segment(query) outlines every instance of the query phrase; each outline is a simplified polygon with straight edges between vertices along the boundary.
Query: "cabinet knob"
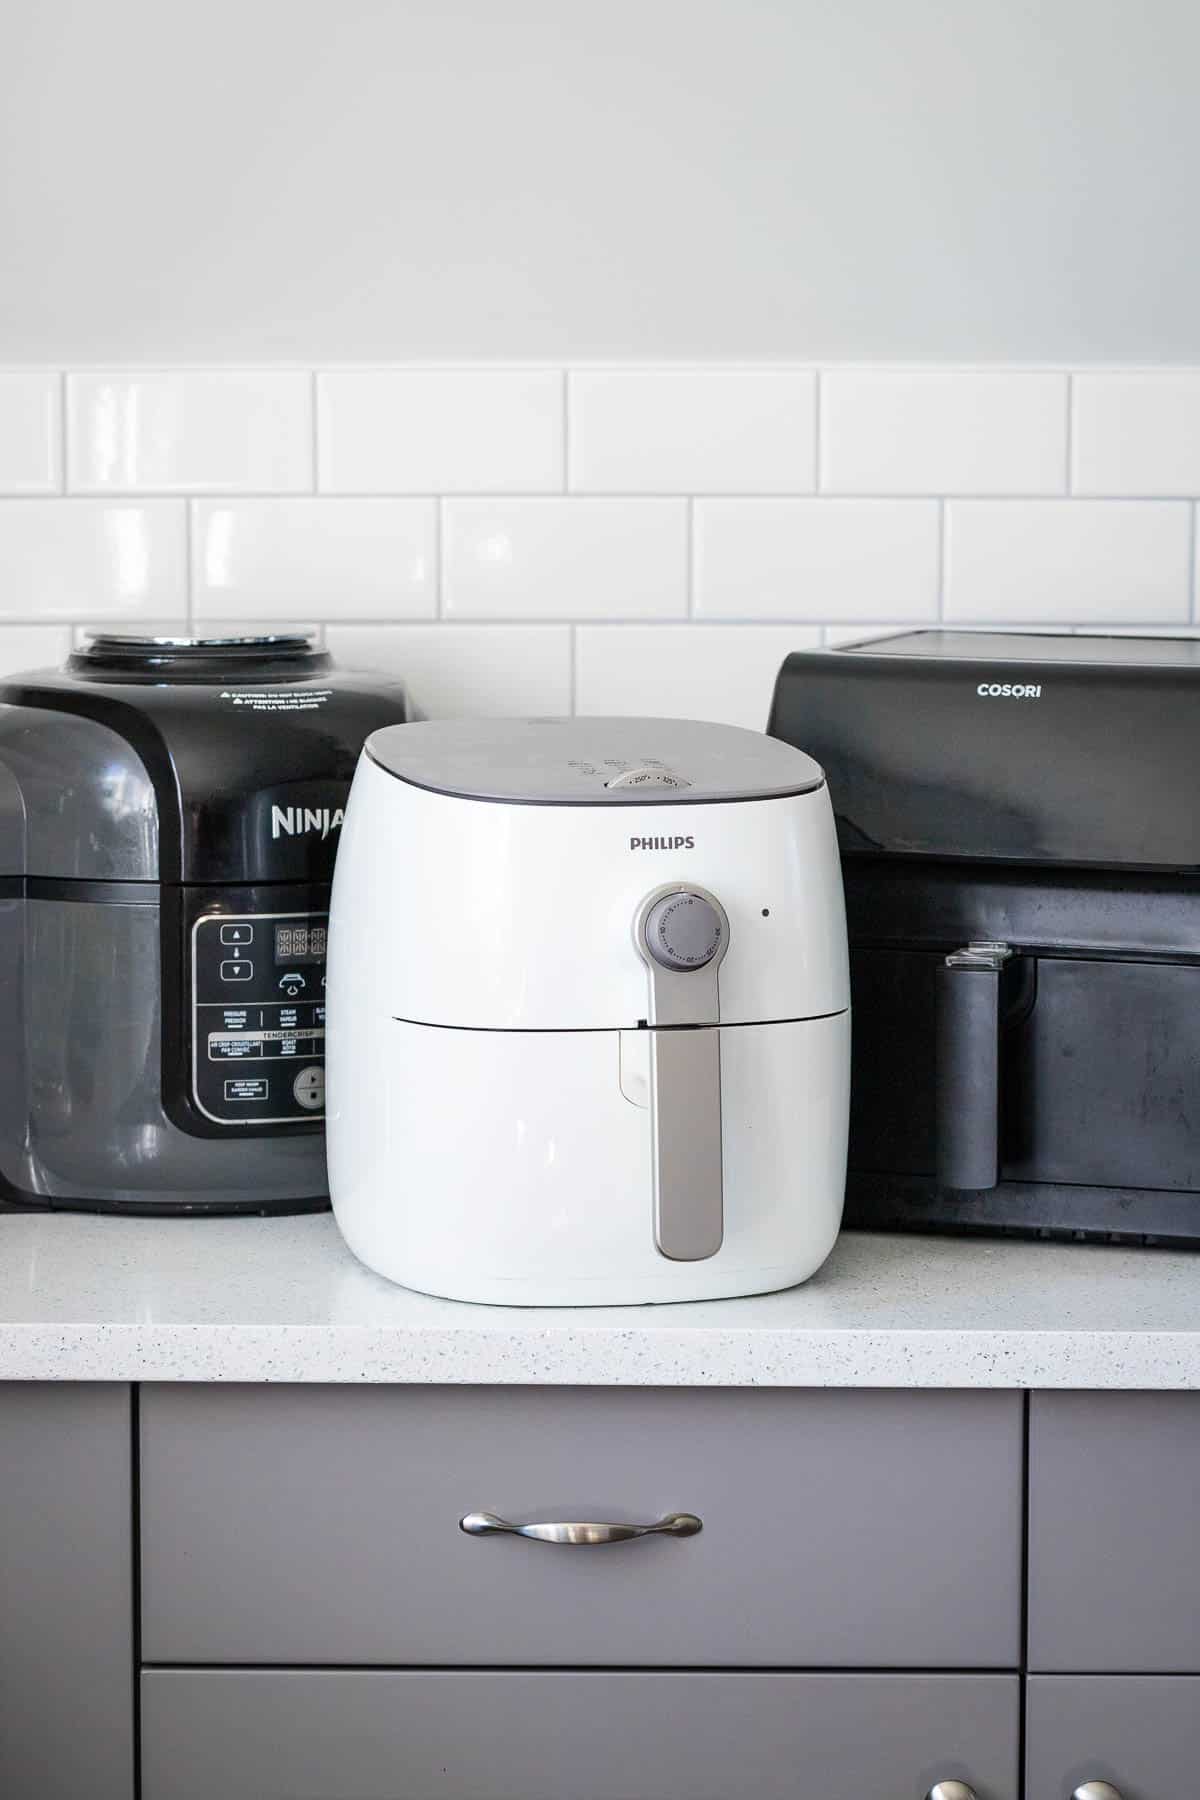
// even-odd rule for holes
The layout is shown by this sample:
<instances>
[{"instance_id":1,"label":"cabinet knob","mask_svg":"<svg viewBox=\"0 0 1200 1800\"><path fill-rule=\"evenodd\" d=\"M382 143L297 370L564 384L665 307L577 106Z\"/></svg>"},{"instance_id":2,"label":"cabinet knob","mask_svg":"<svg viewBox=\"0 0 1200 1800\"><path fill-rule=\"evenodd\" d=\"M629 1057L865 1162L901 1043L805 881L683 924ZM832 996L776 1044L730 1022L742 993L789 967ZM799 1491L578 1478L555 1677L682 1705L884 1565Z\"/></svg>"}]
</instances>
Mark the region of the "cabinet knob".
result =
<instances>
[{"instance_id":1,"label":"cabinet knob","mask_svg":"<svg viewBox=\"0 0 1200 1800\"><path fill-rule=\"evenodd\" d=\"M1117 1788L1106 1781L1097 1780L1084 1782L1074 1790L1070 1800L1123 1800L1123 1796Z\"/></svg>"},{"instance_id":2,"label":"cabinet knob","mask_svg":"<svg viewBox=\"0 0 1200 1800\"><path fill-rule=\"evenodd\" d=\"M952 1779L936 1783L926 1796L926 1800L977 1800L976 1791L964 1782Z\"/></svg>"}]
</instances>

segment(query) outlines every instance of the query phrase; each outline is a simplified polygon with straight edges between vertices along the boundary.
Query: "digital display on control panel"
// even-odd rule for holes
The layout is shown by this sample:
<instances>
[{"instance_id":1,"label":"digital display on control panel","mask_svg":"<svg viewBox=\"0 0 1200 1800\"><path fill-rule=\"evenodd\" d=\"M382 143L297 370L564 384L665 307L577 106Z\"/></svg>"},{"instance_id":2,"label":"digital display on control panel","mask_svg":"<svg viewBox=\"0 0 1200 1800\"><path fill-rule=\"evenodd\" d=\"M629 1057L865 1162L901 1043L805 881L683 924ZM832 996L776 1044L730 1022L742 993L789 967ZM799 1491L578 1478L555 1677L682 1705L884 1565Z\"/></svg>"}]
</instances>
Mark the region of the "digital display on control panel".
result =
<instances>
[{"instance_id":1,"label":"digital display on control panel","mask_svg":"<svg viewBox=\"0 0 1200 1800\"><path fill-rule=\"evenodd\" d=\"M274 932L274 959L277 964L307 964L325 960L328 930L324 925L288 924L276 924Z\"/></svg>"}]
</instances>

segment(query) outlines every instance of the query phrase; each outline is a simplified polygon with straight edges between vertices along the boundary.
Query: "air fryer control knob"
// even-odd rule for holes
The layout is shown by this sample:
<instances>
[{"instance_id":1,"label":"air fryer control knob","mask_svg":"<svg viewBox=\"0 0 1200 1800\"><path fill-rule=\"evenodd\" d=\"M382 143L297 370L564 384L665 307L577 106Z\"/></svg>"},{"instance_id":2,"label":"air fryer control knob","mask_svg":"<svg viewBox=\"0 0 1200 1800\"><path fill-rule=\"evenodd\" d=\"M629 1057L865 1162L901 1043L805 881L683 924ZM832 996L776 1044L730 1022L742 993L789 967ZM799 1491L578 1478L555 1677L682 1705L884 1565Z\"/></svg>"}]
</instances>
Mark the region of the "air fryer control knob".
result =
<instances>
[{"instance_id":1,"label":"air fryer control knob","mask_svg":"<svg viewBox=\"0 0 1200 1800\"><path fill-rule=\"evenodd\" d=\"M644 930L645 943L654 961L666 969L683 971L702 968L710 963L721 947L724 929L722 917L706 896L685 889L666 894L656 902L645 917Z\"/></svg>"}]
</instances>

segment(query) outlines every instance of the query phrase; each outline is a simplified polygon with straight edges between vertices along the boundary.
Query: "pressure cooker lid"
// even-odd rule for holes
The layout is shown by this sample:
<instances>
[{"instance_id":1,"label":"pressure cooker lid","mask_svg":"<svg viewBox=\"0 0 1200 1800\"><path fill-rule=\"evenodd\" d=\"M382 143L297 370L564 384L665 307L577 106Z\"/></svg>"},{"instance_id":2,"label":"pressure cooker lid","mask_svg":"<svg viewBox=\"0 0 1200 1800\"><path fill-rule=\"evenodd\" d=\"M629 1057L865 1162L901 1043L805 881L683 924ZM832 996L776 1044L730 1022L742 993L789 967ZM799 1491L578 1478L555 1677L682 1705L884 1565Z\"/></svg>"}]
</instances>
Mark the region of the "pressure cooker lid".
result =
<instances>
[{"instance_id":1,"label":"pressure cooker lid","mask_svg":"<svg viewBox=\"0 0 1200 1800\"><path fill-rule=\"evenodd\" d=\"M69 656L67 665L72 674L103 680L207 681L241 677L263 680L305 679L331 669L331 655L317 646L314 634L300 632L246 636L147 636L101 632L91 636Z\"/></svg>"},{"instance_id":2,"label":"pressure cooker lid","mask_svg":"<svg viewBox=\"0 0 1200 1800\"><path fill-rule=\"evenodd\" d=\"M805 793L823 786L821 767L802 752L755 731L717 724L673 719L581 718L577 719L447 720L411 723L374 732L365 744L366 754L385 771L413 785L465 798L524 804L574 805L695 803L766 798Z\"/></svg>"}]
</instances>

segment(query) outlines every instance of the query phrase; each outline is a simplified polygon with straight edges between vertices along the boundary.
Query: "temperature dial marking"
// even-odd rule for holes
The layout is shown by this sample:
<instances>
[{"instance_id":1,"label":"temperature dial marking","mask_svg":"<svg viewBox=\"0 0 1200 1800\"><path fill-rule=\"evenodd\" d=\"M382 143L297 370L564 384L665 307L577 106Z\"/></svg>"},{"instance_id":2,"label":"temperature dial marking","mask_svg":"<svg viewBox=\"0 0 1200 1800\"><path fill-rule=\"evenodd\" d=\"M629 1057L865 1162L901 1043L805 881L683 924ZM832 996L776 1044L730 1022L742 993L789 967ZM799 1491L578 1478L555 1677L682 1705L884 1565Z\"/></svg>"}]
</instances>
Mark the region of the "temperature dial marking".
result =
<instances>
[{"instance_id":1,"label":"temperature dial marking","mask_svg":"<svg viewBox=\"0 0 1200 1800\"><path fill-rule=\"evenodd\" d=\"M644 932L646 945L651 955L660 966L674 970L701 969L711 962L723 944L724 924L719 912L705 896L685 889L664 896L652 906L645 919Z\"/></svg>"},{"instance_id":2,"label":"temperature dial marking","mask_svg":"<svg viewBox=\"0 0 1200 1800\"><path fill-rule=\"evenodd\" d=\"M605 786L610 789L648 788L664 790L677 790L690 788L691 782L663 767L647 765L626 770L607 781Z\"/></svg>"}]
</instances>

